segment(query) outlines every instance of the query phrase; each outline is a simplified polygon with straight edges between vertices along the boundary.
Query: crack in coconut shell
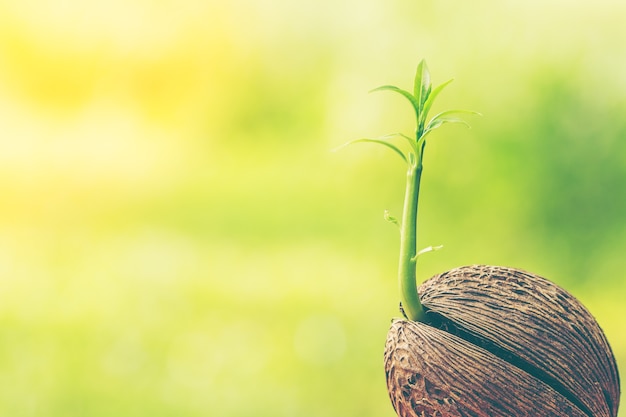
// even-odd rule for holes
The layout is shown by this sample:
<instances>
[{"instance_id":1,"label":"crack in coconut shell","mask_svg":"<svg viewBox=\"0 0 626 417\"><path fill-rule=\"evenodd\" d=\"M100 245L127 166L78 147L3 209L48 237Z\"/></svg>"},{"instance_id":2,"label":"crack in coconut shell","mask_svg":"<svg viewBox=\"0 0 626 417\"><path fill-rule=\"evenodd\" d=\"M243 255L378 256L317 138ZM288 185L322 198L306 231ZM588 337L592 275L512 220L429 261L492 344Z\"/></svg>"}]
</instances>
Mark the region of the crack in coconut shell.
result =
<instances>
[{"instance_id":1,"label":"crack in coconut shell","mask_svg":"<svg viewBox=\"0 0 626 417\"><path fill-rule=\"evenodd\" d=\"M591 314L573 296L544 278L516 269L486 266L470 266L455 269L433 277L419 287L420 298L427 311L429 323L418 323L401 320L394 322L388 336L385 359L389 392L395 409L401 417L430 416L526 416L535 415L616 417L619 403L619 377L614 357L604 334ZM448 388L447 402L442 403L428 387L434 385ZM418 374L430 383L415 386L410 383ZM477 385L488 383L493 392L486 392ZM476 375L491 375L487 381L475 380ZM416 366L414 362L422 364L418 373Z\"/></svg>"},{"instance_id":2,"label":"crack in coconut shell","mask_svg":"<svg viewBox=\"0 0 626 417\"><path fill-rule=\"evenodd\" d=\"M549 417L586 417L585 413L545 383L484 349L447 332L422 323L403 320L398 320L393 323L389 332L385 357L387 384L394 409L400 417L512 417L544 416Z\"/></svg>"}]
</instances>

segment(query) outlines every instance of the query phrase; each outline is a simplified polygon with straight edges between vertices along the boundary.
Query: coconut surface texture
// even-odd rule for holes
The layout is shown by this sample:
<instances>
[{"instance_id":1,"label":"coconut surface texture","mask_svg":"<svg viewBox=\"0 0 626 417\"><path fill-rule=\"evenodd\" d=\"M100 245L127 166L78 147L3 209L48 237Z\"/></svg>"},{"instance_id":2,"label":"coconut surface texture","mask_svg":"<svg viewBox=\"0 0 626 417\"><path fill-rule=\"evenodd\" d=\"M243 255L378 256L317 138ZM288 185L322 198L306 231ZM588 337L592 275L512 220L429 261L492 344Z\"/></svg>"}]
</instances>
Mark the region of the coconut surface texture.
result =
<instances>
[{"instance_id":1,"label":"coconut surface texture","mask_svg":"<svg viewBox=\"0 0 626 417\"><path fill-rule=\"evenodd\" d=\"M389 394L396 413L401 417L492 416L514 417L529 416L559 416L616 417L619 403L620 385L618 372L614 356L603 332L589 311L573 296L547 279L521 270L503 267L477 265L457 268L430 278L419 287L420 298L427 311L427 323L394 319L389 331L385 351L385 368Z\"/></svg>"}]
</instances>

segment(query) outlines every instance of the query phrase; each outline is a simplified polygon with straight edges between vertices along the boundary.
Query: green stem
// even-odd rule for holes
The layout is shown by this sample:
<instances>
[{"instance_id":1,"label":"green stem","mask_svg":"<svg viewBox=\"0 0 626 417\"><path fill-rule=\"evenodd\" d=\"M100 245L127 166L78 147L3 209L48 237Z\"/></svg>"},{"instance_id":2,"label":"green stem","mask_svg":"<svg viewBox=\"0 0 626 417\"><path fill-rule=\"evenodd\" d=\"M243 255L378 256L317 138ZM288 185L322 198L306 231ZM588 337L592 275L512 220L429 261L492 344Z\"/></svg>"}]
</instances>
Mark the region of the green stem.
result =
<instances>
[{"instance_id":1,"label":"green stem","mask_svg":"<svg viewBox=\"0 0 626 417\"><path fill-rule=\"evenodd\" d=\"M410 320L417 321L424 321L425 317L425 312L418 295L416 278L417 246L417 215L420 184L422 169L422 157L425 143L423 139L417 148L418 153L414 158L410 158L408 170L401 229L400 255L399 266L399 282L402 305L406 315Z\"/></svg>"},{"instance_id":2,"label":"green stem","mask_svg":"<svg viewBox=\"0 0 626 417\"><path fill-rule=\"evenodd\" d=\"M395 92L408 99L415 112L416 122L415 139L399 133L398 135L408 140L411 150L406 154L396 146L386 141L387 138L375 139L361 139L352 142L373 142L381 144L396 152L408 165L406 191L402 218L399 269L399 283L402 305L404 312L409 319L415 321L426 321L426 312L419 299L416 277L416 263L420 254L441 248L431 246L417 252L417 219L418 201L422 168L422 160L425 144L425 137L432 131L447 123L467 123L454 115L461 113L475 113L462 110L452 110L441 112L427 122L427 117L434 100L451 81L446 82L433 89L430 79L430 75L426 63L422 59L417 67L414 83L413 94L407 91L391 85L384 85L371 91L387 90ZM386 213L385 218L397 225L397 220Z\"/></svg>"}]
</instances>

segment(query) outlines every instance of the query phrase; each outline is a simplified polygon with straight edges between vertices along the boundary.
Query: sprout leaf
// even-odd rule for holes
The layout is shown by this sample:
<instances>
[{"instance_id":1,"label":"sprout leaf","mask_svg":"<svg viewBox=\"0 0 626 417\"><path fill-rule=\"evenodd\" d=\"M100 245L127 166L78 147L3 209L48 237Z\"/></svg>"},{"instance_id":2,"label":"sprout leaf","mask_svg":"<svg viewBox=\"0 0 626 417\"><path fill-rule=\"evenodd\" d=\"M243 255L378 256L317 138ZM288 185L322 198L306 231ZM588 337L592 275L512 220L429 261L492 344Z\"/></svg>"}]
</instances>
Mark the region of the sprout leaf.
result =
<instances>
[{"instance_id":1,"label":"sprout leaf","mask_svg":"<svg viewBox=\"0 0 626 417\"><path fill-rule=\"evenodd\" d=\"M419 117L420 111L420 104L418 100L411 93L407 91L394 86L389 85L385 85L374 89L369 92L382 91L387 90L396 92L402 95L410 101L415 112L417 117Z\"/></svg>"},{"instance_id":2,"label":"sprout leaf","mask_svg":"<svg viewBox=\"0 0 626 417\"><path fill-rule=\"evenodd\" d=\"M414 96L419 105L419 113L422 113L425 103L431 91L432 86L431 83L430 74L427 66L425 60L421 60L417 67L414 83Z\"/></svg>"},{"instance_id":3,"label":"sprout leaf","mask_svg":"<svg viewBox=\"0 0 626 417\"><path fill-rule=\"evenodd\" d=\"M362 139L357 139L349 142L335 149L338 150L346 146L356 143L376 143L380 144L389 148L399 155L403 160L403 161L408 162L405 155L398 147L391 143L383 139L379 139L361 138Z\"/></svg>"}]
</instances>

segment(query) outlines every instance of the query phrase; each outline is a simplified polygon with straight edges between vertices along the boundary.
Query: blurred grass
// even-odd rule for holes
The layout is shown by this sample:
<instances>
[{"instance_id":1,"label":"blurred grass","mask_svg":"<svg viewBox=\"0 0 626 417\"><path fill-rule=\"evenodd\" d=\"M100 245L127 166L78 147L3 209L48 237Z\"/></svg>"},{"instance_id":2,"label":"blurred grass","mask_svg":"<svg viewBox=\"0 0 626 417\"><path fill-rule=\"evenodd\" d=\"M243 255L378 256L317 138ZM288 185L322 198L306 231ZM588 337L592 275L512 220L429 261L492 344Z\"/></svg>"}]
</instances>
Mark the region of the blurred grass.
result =
<instances>
[{"instance_id":1,"label":"blurred grass","mask_svg":"<svg viewBox=\"0 0 626 417\"><path fill-rule=\"evenodd\" d=\"M369 2L358 7L330 2L117 2L57 3L37 0L0 4L0 388L0 414L14 416L262 416L393 415L383 382L382 351L389 319L396 314L396 231L381 219L384 208L400 213L404 170L386 150L362 144L332 154L329 150L350 139L412 129L409 107L395 96L365 92L383 83L410 87L415 64L425 56L437 83L456 77L438 105L475 109L485 114L467 131L457 125L441 131L428 144L420 219L422 245L445 244L445 250L424 258L419 275L423 277L463 264L488 263L521 267L549 277L579 297L597 317L611 343L622 369L626 360L623 254L626 249L626 81L622 21L626 8L618 3L509 2Z\"/></svg>"}]
</instances>

